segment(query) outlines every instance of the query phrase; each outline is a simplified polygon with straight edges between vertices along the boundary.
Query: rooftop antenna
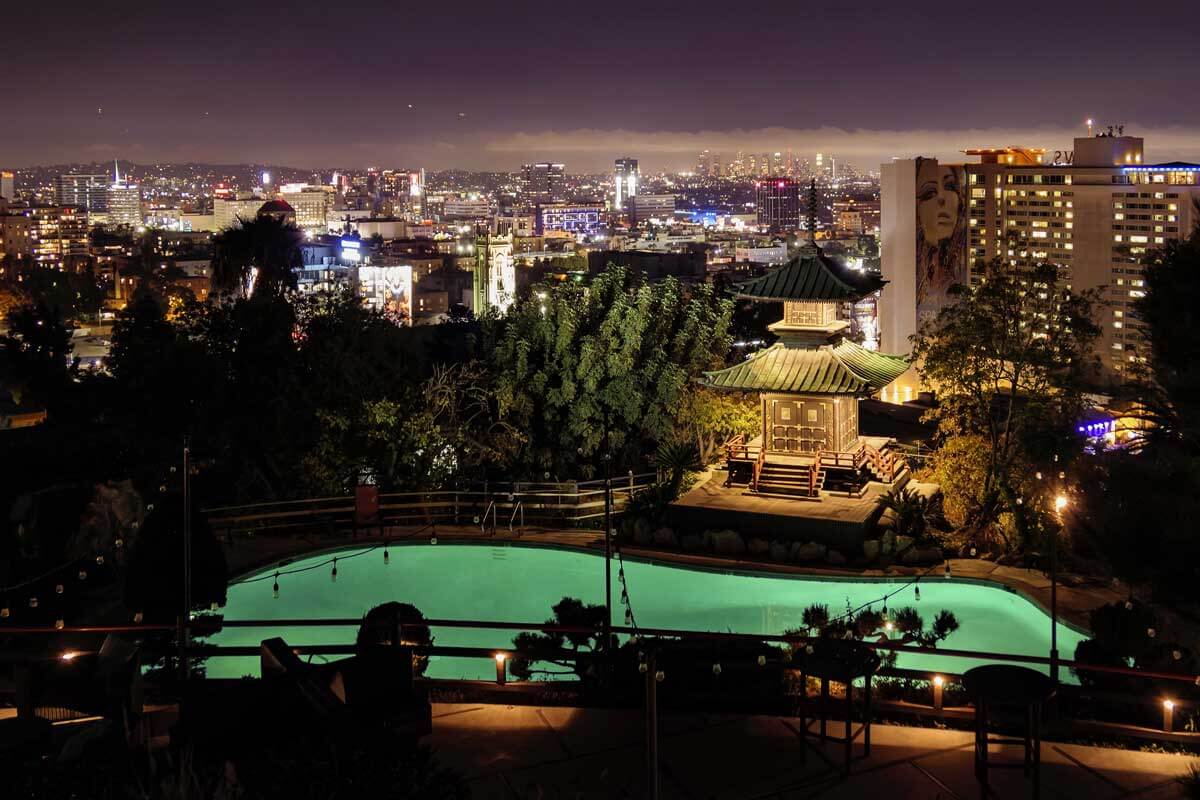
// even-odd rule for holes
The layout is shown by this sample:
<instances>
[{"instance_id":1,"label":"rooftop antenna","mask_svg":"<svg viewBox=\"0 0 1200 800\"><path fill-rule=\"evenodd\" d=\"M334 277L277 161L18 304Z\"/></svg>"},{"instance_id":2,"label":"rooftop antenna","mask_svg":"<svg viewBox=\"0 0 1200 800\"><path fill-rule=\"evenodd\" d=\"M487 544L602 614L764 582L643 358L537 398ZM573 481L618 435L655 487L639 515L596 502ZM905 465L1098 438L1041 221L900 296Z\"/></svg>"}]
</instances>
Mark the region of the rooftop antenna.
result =
<instances>
[{"instance_id":1,"label":"rooftop antenna","mask_svg":"<svg viewBox=\"0 0 1200 800\"><path fill-rule=\"evenodd\" d=\"M114 159L114 183L120 183L119 166L118 160Z\"/></svg>"}]
</instances>

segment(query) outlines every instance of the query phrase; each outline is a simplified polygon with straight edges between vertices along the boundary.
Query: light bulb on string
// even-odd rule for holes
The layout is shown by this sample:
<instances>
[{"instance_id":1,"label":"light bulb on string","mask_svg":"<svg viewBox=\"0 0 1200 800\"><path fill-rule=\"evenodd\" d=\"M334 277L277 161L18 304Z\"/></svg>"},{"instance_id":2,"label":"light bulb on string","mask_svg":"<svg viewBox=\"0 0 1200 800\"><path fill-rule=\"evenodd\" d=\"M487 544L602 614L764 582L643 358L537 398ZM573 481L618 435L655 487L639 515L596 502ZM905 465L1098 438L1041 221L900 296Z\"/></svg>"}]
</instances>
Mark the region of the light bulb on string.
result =
<instances>
[{"instance_id":1,"label":"light bulb on string","mask_svg":"<svg viewBox=\"0 0 1200 800\"><path fill-rule=\"evenodd\" d=\"M219 603L215 600L210 603L210 611L216 612L219 608Z\"/></svg>"},{"instance_id":2,"label":"light bulb on string","mask_svg":"<svg viewBox=\"0 0 1200 800\"><path fill-rule=\"evenodd\" d=\"M54 626L56 630L62 630L65 626L65 621L61 618L56 620Z\"/></svg>"},{"instance_id":3,"label":"light bulb on string","mask_svg":"<svg viewBox=\"0 0 1200 800\"><path fill-rule=\"evenodd\" d=\"M914 597L917 602L919 602L921 598L920 593L920 588L918 583L914 588Z\"/></svg>"},{"instance_id":4,"label":"light bulb on string","mask_svg":"<svg viewBox=\"0 0 1200 800\"><path fill-rule=\"evenodd\" d=\"M952 577L951 566L950 562L948 560L945 565L944 576L946 579L950 579Z\"/></svg>"},{"instance_id":5,"label":"light bulb on string","mask_svg":"<svg viewBox=\"0 0 1200 800\"><path fill-rule=\"evenodd\" d=\"M143 612L137 611L134 615L133 620L135 624L139 624L143 622L144 616Z\"/></svg>"},{"instance_id":6,"label":"light bulb on string","mask_svg":"<svg viewBox=\"0 0 1200 800\"><path fill-rule=\"evenodd\" d=\"M164 494L167 490L167 488L165 484L161 484L159 488L159 492Z\"/></svg>"},{"instance_id":7,"label":"light bulb on string","mask_svg":"<svg viewBox=\"0 0 1200 800\"><path fill-rule=\"evenodd\" d=\"M31 597L29 600L29 607L36 609L39 604L38 597Z\"/></svg>"},{"instance_id":8,"label":"light bulb on string","mask_svg":"<svg viewBox=\"0 0 1200 800\"><path fill-rule=\"evenodd\" d=\"M278 581L279 575L277 571L274 576L273 591L273 597L277 599L279 596L280 589Z\"/></svg>"},{"instance_id":9,"label":"light bulb on string","mask_svg":"<svg viewBox=\"0 0 1200 800\"><path fill-rule=\"evenodd\" d=\"M332 559L331 580L332 582L336 582L338 576L337 563L337 559L336 557Z\"/></svg>"},{"instance_id":10,"label":"light bulb on string","mask_svg":"<svg viewBox=\"0 0 1200 800\"><path fill-rule=\"evenodd\" d=\"M655 681L662 683L665 679L665 672L662 670L658 670L655 674Z\"/></svg>"},{"instance_id":11,"label":"light bulb on string","mask_svg":"<svg viewBox=\"0 0 1200 800\"><path fill-rule=\"evenodd\" d=\"M640 673L644 674L648 671L648 667L647 663L643 661L639 663L638 668Z\"/></svg>"},{"instance_id":12,"label":"light bulb on string","mask_svg":"<svg viewBox=\"0 0 1200 800\"><path fill-rule=\"evenodd\" d=\"M95 562L98 566L102 566L105 560L103 555L97 555L95 558Z\"/></svg>"},{"instance_id":13,"label":"light bulb on string","mask_svg":"<svg viewBox=\"0 0 1200 800\"><path fill-rule=\"evenodd\" d=\"M65 587L61 584L56 584L55 589L55 593L60 595L64 593Z\"/></svg>"},{"instance_id":14,"label":"light bulb on string","mask_svg":"<svg viewBox=\"0 0 1200 800\"><path fill-rule=\"evenodd\" d=\"M766 665L766 656L760 654L757 658L757 664L760 668Z\"/></svg>"},{"instance_id":15,"label":"light bulb on string","mask_svg":"<svg viewBox=\"0 0 1200 800\"><path fill-rule=\"evenodd\" d=\"M389 564L390 558L388 548L385 543L383 551L383 561L385 565Z\"/></svg>"},{"instance_id":16,"label":"light bulb on string","mask_svg":"<svg viewBox=\"0 0 1200 800\"><path fill-rule=\"evenodd\" d=\"M712 671L714 676L718 676L721 674L722 670L720 663L714 663L712 666Z\"/></svg>"},{"instance_id":17,"label":"light bulb on string","mask_svg":"<svg viewBox=\"0 0 1200 800\"><path fill-rule=\"evenodd\" d=\"M81 569L78 573L78 579L82 581L82 580L86 580L87 576L87 571Z\"/></svg>"},{"instance_id":18,"label":"light bulb on string","mask_svg":"<svg viewBox=\"0 0 1200 800\"><path fill-rule=\"evenodd\" d=\"M147 513L153 512L155 508L155 504L151 503L146 506L146 509Z\"/></svg>"},{"instance_id":19,"label":"light bulb on string","mask_svg":"<svg viewBox=\"0 0 1200 800\"><path fill-rule=\"evenodd\" d=\"M0 607L0 618L9 618L11 612L9 607L5 606L6 607Z\"/></svg>"}]
</instances>

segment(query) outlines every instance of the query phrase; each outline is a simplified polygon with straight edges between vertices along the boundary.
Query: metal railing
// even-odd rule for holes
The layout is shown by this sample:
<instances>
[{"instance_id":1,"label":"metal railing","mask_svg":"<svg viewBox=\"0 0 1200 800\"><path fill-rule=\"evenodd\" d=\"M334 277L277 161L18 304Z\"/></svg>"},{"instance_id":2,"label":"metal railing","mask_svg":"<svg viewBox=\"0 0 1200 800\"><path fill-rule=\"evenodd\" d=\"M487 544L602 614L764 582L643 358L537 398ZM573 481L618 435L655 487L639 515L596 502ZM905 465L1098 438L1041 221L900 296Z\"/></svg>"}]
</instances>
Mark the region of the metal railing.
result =
<instances>
[{"instance_id":1,"label":"metal railing","mask_svg":"<svg viewBox=\"0 0 1200 800\"><path fill-rule=\"evenodd\" d=\"M482 521L490 514L495 522L500 513L511 515L516 511L526 524L573 525L594 523L604 516L604 481L598 480L566 483L530 482L491 484L479 489L383 493L379 495L378 524L396 526L471 522L476 516ZM356 528L355 497L337 496L210 508L202 510L214 531L227 534L271 531L279 533L319 530L339 531ZM627 474L627 480L613 480L612 499L614 513L621 513L630 500L657 483L658 473Z\"/></svg>"}]
</instances>

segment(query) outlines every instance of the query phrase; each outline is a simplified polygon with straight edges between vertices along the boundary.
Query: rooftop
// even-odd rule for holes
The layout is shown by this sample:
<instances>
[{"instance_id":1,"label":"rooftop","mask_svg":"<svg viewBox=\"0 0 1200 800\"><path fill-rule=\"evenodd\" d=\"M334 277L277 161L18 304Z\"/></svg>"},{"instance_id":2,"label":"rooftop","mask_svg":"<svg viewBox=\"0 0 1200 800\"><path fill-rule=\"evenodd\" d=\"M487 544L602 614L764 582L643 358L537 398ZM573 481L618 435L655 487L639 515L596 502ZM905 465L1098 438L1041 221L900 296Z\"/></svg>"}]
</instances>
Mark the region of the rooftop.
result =
<instances>
[{"instance_id":1,"label":"rooftop","mask_svg":"<svg viewBox=\"0 0 1200 800\"><path fill-rule=\"evenodd\" d=\"M763 301L803 301L807 300L850 301L856 300L881 288L885 282L877 276L855 273L834 259L827 256L817 248L802 253L781 266L757 278L737 285L737 297Z\"/></svg>"},{"instance_id":2,"label":"rooftop","mask_svg":"<svg viewBox=\"0 0 1200 800\"><path fill-rule=\"evenodd\" d=\"M723 370L704 373L703 383L711 388L746 391L860 395L873 393L894 380L908 369L910 363L904 357L869 351L846 338L835 344L811 348L786 347L782 342L755 353L743 362Z\"/></svg>"}]
</instances>

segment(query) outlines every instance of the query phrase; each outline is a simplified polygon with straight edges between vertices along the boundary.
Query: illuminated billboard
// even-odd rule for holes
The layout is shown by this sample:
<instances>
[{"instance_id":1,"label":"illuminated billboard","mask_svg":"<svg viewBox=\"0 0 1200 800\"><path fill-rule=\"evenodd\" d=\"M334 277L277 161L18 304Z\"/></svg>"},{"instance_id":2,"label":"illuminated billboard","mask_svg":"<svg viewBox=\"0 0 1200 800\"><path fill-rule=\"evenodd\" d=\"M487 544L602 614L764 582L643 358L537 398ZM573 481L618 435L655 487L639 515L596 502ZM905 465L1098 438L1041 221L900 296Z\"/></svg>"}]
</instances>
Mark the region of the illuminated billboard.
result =
<instances>
[{"instance_id":1,"label":"illuminated billboard","mask_svg":"<svg viewBox=\"0 0 1200 800\"><path fill-rule=\"evenodd\" d=\"M941 165L935 158L916 158L916 303L918 321L930 318L948 303L950 286L968 283L966 252L968 225L965 168L961 165Z\"/></svg>"},{"instance_id":2,"label":"illuminated billboard","mask_svg":"<svg viewBox=\"0 0 1200 800\"><path fill-rule=\"evenodd\" d=\"M359 266L357 281L359 294L368 307L382 312L399 323L406 325L412 325L413 268L410 264L401 266Z\"/></svg>"}]
</instances>

